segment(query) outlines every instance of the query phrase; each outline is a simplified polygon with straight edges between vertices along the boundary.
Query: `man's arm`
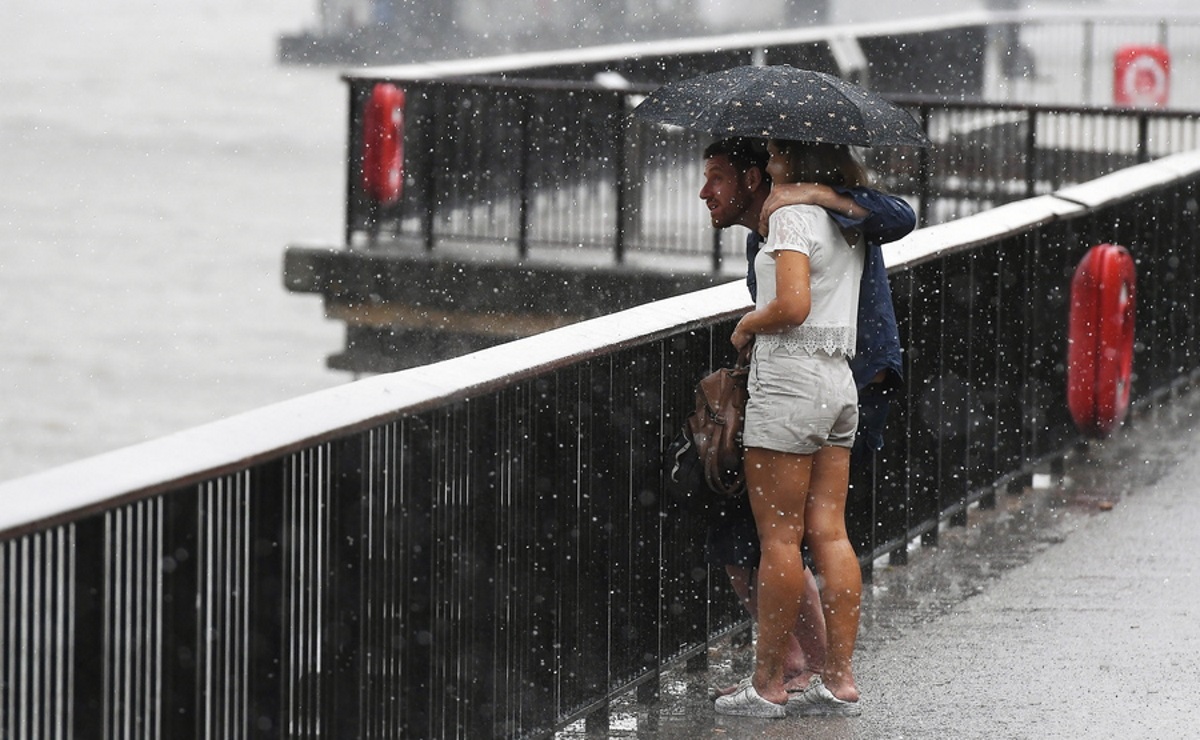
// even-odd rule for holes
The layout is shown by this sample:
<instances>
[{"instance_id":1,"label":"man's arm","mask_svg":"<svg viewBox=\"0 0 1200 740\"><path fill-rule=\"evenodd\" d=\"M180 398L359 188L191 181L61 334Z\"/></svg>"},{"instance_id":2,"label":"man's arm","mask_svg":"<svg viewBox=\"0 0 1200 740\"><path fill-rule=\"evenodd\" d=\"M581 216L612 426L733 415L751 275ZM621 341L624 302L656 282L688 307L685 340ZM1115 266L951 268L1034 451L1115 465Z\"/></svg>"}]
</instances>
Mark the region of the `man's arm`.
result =
<instances>
[{"instance_id":1,"label":"man's arm","mask_svg":"<svg viewBox=\"0 0 1200 740\"><path fill-rule=\"evenodd\" d=\"M790 184L775 184L762 209L759 232L766 233L769 215L781 206L802 204L817 205L826 209L842 228L860 229L868 241L882 244L899 239L912 231L916 224L915 214L907 202L897 197L868 188L838 188L812 183L794 183Z\"/></svg>"}]
</instances>

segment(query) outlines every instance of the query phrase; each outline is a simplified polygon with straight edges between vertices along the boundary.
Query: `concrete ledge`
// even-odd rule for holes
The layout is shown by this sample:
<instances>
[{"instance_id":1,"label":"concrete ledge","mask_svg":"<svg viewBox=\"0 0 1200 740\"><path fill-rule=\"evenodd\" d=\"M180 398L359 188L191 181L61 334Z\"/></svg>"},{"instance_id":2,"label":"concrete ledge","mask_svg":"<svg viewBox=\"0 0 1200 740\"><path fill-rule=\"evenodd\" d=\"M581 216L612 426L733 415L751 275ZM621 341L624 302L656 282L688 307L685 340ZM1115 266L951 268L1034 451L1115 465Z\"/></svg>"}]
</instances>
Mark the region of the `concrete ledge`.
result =
<instances>
[{"instance_id":1,"label":"concrete ledge","mask_svg":"<svg viewBox=\"0 0 1200 740\"><path fill-rule=\"evenodd\" d=\"M695 291L734 279L731 275L697 269L696 259L681 256L656 269L608 264L587 264L564 256L562 265L542 258L536 262L503 259L483 260L410 254L292 246L285 251L284 282L289 291L322 294L327 317L347 324L347 349L328 361L334 368L356 372L389 371L440 360L500 342L599 317L659 299ZM682 265L680 270L665 269L672 263Z\"/></svg>"}]
</instances>

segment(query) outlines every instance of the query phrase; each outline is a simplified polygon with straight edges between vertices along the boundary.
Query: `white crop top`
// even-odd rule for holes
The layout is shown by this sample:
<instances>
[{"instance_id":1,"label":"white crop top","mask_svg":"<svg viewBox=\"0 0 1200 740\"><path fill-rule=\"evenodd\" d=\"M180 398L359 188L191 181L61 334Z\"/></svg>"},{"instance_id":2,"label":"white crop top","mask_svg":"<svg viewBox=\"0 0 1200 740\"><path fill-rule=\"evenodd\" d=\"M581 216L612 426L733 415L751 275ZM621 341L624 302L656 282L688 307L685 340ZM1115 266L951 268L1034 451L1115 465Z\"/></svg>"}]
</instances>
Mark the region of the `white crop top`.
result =
<instances>
[{"instance_id":1,"label":"white crop top","mask_svg":"<svg viewBox=\"0 0 1200 740\"><path fill-rule=\"evenodd\" d=\"M808 255L810 263L811 310L805 322L781 333L756 335L756 345L771 347L782 345L789 350L810 354L821 353L853 357L856 343L857 310L865 253L865 244L860 233L855 243L849 244L837 224L822 207L812 205L781 207L770 216L768 239L755 259L755 269L758 286L756 308L762 308L777 296L775 251L794 250Z\"/></svg>"}]
</instances>

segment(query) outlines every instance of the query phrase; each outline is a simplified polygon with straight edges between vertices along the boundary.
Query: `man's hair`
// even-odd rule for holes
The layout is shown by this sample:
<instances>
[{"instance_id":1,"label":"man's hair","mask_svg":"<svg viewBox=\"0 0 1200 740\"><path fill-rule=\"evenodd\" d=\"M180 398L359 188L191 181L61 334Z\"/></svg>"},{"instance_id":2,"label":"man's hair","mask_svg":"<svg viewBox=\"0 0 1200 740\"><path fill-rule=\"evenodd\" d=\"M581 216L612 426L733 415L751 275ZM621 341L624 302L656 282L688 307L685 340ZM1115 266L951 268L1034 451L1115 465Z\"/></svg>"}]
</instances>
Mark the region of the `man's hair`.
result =
<instances>
[{"instance_id":1,"label":"man's hair","mask_svg":"<svg viewBox=\"0 0 1200 740\"><path fill-rule=\"evenodd\" d=\"M757 167L762 171L764 179L769 179L766 174L766 166L769 159L765 140L747 137L731 137L716 141L707 146L703 154L703 159L707 159L717 156L725 156L733 166L743 173L753 167Z\"/></svg>"}]
</instances>

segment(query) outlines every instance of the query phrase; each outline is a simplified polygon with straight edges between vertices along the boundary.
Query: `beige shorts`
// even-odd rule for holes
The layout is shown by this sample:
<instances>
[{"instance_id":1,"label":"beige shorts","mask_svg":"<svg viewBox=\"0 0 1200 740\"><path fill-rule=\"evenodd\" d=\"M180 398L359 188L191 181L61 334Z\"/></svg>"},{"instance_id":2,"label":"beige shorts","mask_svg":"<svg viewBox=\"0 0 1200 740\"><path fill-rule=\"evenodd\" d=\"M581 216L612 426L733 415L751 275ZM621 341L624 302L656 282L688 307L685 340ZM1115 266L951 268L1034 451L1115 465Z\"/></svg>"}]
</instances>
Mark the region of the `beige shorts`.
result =
<instances>
[{"instance_id":1,"label":"beige shorts","mask_svg":"<svg viewBox=\"0 0 1200 740\"><path fill-rule=\"evenodd\" d=\"M856 387L846 357L789 352L785 347L763 347L755 346L748 380L749 396L747 406L743 440L745 446L796 454L813 454L825 446L852 447L855 435L858 416Z\"/></svg>"}]
</instances>

